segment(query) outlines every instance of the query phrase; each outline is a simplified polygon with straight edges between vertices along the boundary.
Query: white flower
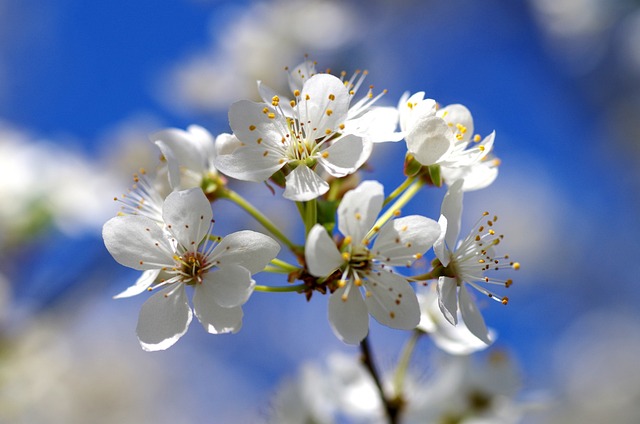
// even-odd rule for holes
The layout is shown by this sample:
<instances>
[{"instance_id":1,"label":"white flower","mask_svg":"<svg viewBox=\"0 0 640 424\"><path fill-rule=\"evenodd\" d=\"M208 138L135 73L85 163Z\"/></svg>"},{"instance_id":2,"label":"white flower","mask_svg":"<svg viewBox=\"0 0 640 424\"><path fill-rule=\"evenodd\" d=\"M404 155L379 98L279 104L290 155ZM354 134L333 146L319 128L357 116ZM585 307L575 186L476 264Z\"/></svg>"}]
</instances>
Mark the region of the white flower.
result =
<instances>
[{"instance_id":1,"label":"white flower","mask_svg":"<svg viewBox=\"0 0 640 424\"><path fill-rule=\"evenodd\" d=\"M355 172L364 150L362 138L354 135L339 135L348 114L349 98L348 90L338 78L327 74L318 74L306 81L302 90L294 92L295 100L290 104L291 108L283 108L277 95L272 96L271 103L257 103L245 100L232 104L229 113L230 125L235 135L244 145L230 154L217 156L216 165L221 172L238 179L258 182L266 180L283 167L287 166L286 187L283 197L296 201L311 200L326 192L330 186L315 172L318 165L337 178Z\"/></svg>"},{"instance_id":2,"label":"white flower","mask_svg":"<svg viewBox=\"0 0 640 424\"><path fill-rule=\"evenodd\" d=\"M424 166L439 164L445 181L449 186L458 180L464 180L463 192L483 188L492 183L497 176L497 168L499 161L491 156L495 135L495 131L483 139L478 135L473 135L474 128L472 115L466 107L460 104L453 104L438 110L436 101L432 99L424 99L424 92L419 92L410 96L405 92L399 103L401 133L405 135L408 151Z\"/></svg>"},{"instance_id":3,"label":"white flower","mask_svg":"<svg viewBox=\"0 0 640 424\"><path fill-rule=\"evenodd\" d=\"M417 295L421 310L421 317L418 329L428 333L430 338L437 347L450 354L457 355L467 355L482 350L486 349L489 345L474 335L466 326L459 312L457 325L453 325L444 318L438 306L438 296L435 287L417 291ZM489 338L492 342L495 338L495 331L489 330Z\"/></svg>"},{"instance_id":4,"label":"white flower","mask_svg":"<svg viewBox=\"0 0 640 424\"><path fill-rule=\"evenodd\" d=\"M339 269L338 289L329 298L329 320L335 334L346 343L357 344L368 334L368 313L382 324L398 329L413 329L419 322L420 314L415 292L406 279L391 268L397 266L410 266L428 250L440 234L440 227L435 221L421 216L408 216L388 222L377 232L373 228L384 201L383 188L377 181L365 181L355 189L346 193L338 209L338 228L345 237L338 248L326 230L319 224L315 225L308 234L305 250L305 257L309 272L316 277L327 278ZM370 230L375 233L373 246L369 247L370 240L366 239ZM360 289L364 290L364 300Z\"/></svg>"},{"instance_id":5,"label":"white flower","mask_svg":"<svg viewBox=\"0 0 640 424\"><path fill-rule=\"evenodd\" d=\"M205 129L196 125L190 125L186 131L175 128L171 128L160 131L151 135L149 139L158 146L167 161L168 173L170 186L175 189L183 188L201 187L204 180L214 180L218 178L218 173L214 164L216 155L229 153L240 146L240 142L233 136L228 134L222 134L215 138Z\"/></svg>"},{"instance_id":6,"label":"white flower","mask_svg":"<svg viewBox=\"0 0 640 424\"><path fill-rule=\"evenodd\" d=\"M507 268L519 269L519 262L508 262L508 256L497 257L493 250L503 237L495 232L492 227L497 218L483 220L489 215L486 211L467 237L455 244L460 231L463 193L462 189L463 181L459 180L450 187L442 202L440 223L443 235L434 243L434 251L445 270L447 276L440 276L437 284L440 309L450 323L456 325L458 308L467 327L478 338L488 344L491 342L484 320L472 298L466 288L467 283L487 296L504 304L508 302L507 297L498 297L479 283L494 284L509 287L513 280L499 280L485 275L486 271Z\"/></svg>"},{"instance_id":7,"label":"white flower","mask_svg":"<svg viewBox=\"0 0 640 424\"><path fill-rule=\"evenodd\" d=\"M373 91L373 86L369 87L367 94L355 102L353 101L369 72L357 70L350 79L346 80L346 72L341 72L340 79L349 90L351 99L343 133L354 134L362 137L367 141L373 143L402 140L403 134L396 131L399 117L398 110L394 107L375 106L375 103L388 92L384 90L374 96ZM289 74L289 85L292 91L301 90L304 82L316 73L315 62L307 60L294 68ZM364 148L372 148L367 143ZM270 97L264 98L266 102Z\"/></svg>"},{"instance_id":8,"label":"white flower","mask_svg":"<svg viewBox=\"0 0 640 424\"><path fill-rule=\"evenodd\" d=\"M251 275L262 270L267 263L276 256L280 246L268 236L251 231L241 231L229 235L217 243L211 241L212 210L200 187L188 190L172 192L165 200L162 213L166 228L162 228L149 218L141 215L125 215L112 218L103 226L103 238L107 248L116 261L123 265L139 270L167 274L168 278L162 281L153 288L167 287L147 300L143 305L139 317L137 332L142 347L146 350L162 350L171 346L185 333L192 318L192 311L187 301L186 286L194 287L193 304L195 314L206 330L214 334L239 331L243 315L241 307L251 294L254 284ZM149 288L155 279L148 278L132 287L134 294Z\"/></svg>"}]
</instances>

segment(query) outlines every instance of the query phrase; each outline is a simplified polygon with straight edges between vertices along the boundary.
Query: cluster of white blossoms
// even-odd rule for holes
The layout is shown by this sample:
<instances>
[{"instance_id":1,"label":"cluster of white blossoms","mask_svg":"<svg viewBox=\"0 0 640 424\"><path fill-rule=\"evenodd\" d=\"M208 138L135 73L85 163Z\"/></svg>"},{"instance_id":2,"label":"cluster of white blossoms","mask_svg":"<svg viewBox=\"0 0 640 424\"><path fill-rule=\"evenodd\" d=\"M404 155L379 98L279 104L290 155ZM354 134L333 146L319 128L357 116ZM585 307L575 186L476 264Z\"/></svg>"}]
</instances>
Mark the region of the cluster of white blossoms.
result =
<instances>
[{"instance_id":1,"label":"cluster of white blossoms","mask_svg":"<svg viewBox=\"0 0 640 424\"><path fill-rule=\"evenodd\" d=\"M357 71L350 77L317 71L313 62L307 61L289 71L290 93L278 93L258 81L262 103L243 100L230 105L229 120L232 133L215 137L202 127L161 130L150 137L162 154L162 163L154 177L141 171L129 193L115 199L122 203L121 213L104 225L103 235L106 247L118 263L144 272L134 285L115 297L127 297L147 291L158 291L143 304L136 332L145 350L167 349L185 333L194 313L208 333L238 332L243 319L242 306L254 291L304 294L308 301L315 291L328 296L328 318L335 335L345 343L359 345L368 353L369 315L387 327L412 331L414 335L431 334L437 346L453 354L466 354L485 348L494 340L468 287L506 305L508 299L489 290L488 285L510 286L512 279L496 279L492 273L502 268L519 269L519 264L495 253L502 236L493 229L497 218L485 212L469 234L460 240L463 192L484 188L496 180L498 160L493 157L494 132L485 137L475 134L470 110L459 104L442 107L433 99L424 99L424 92L403 95L397 107L379 106L379 100L387 91L375 93L372 86L360 96L368 72ZM296 203L304 229L304 244L296 244L270 218L228 186L229 179L263 183L278 202L280 196ZM407 179L386 195L382 183L371 179L357 183L376 144L405 140L397 144L406 158L396 167ZM262 225L270 235L244 230L221 237L212 233L217 200L231 201ZM425 187L438 187L447 186L438 220L418 215L402 216L401 209ZM252 276L261 271L288 275L282 286L258 285ZM277 257L282 247L288 249L295 264ZM414 286L428 286L433 279L433 285L417 294ZM193 290L193 312L186 293ZM384 169L394 169L391 160ZM430 255L432 268L426 269Z\"/></svg>"}]
</instances>

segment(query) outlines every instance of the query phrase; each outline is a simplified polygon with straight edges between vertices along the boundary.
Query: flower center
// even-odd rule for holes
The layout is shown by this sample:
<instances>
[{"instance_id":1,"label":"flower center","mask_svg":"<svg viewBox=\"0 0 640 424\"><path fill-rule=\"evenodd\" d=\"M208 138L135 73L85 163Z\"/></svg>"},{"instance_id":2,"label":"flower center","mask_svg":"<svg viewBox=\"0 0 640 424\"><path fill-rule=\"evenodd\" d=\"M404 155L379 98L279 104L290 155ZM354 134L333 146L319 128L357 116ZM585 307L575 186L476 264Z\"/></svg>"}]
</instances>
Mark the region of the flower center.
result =
<instances>
[{"instance_id":1,"label":"flower center","mask_svg":"<svg viewBox=\"0 0 640 424\"><path fill-rule=\"evenodd\" d=\"M207 273L209 269L212 265L207 263L207 258L199 252L188 252L180 257L176 257L178 272L181 276L181 281L186 284L193 285L202 283L203 279L203 275Z\"/></svg>"}]
</instances>

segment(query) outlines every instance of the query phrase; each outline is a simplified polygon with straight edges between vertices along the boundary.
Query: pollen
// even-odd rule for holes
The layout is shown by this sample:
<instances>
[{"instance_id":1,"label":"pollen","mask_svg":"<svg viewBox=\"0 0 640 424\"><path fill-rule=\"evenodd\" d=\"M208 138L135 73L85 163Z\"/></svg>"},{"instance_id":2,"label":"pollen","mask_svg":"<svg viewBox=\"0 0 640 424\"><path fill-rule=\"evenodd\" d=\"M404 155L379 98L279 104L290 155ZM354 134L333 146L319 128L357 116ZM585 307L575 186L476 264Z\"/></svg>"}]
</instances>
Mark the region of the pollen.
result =
<instances>
[{"instance_id":1,"label":"pollen","mask_svg":"<svg viewBox=\"0 0 640 424\"><path fill-rule=\"evenodd\" d=\"M328 135L330 135L332 132L332 130L328 128L325 130L325 134Z\"/></svg>"},{"instance_id":2,"label":"pollen","mask_svg":"<svg viewBox=\"0 0 640 424\"><path fill-rule=\"evenodd\" d=\"M478 134L476 134L473 138L474 141L476 142L480 142L481 140L481 136Z\"/></svg>"},{"instance_id":3,"label":"pollen","mask_svg":"<svg viewBox=\"0 0 640 424\"><path fill-rule=\"evenodd\" d=\"M350 253L348 252L343 252L341 255L342 259L345 261L349 261L351 257Z\"/></svg>"},{"instance_id":4,"label":"pollen","mask_svg":"<svg viewBox=\"0 0 640 424\"><path fill-rule=\"evenodd\" d=\"M256 126L254 125L250 125L249 128L250 131L254 131L256 128Z\"/></svg>"},{"instance_id":5,"label":"pollen","mask_svg":"<svg viewBox=\"0 0 640 424\"><path fill-rule=\"evenodd\" d=\"M333 110L329 109L327 109L326 114L327 116L331 116L333 114Z\"/></svg>"},{"instance_id":6,"label":"pollen","mask_svg":"<svg viewBox=\"0 0 640 424\"><path fill-rule=\"evenodd\" d=\"M274 113L270 113L266 116L270 119L274 119L275 118L275 114Z\"/></svg>"},{"instance_id":7,"label":"pollen","mask_svg":"<svg viewBox=\"0 0 640 424\"><path fill-rule=\"evenodd\" d=\"M333 94L329 94L328 96L329 100L334 101L335 99L335 95Z\"/></svg>"},{"instance_id":8,"label":"pollen","mask_svg":"<svg viewBox=\"0 0 640 424\"><path fill-rule=\"evenodd\" d=\"M512 269L519 270L520 268L520 264L519 262L515 262L516 263L513 263L512 267L514 268Z\"/></svg>"},{"instance_id":9,"label":"pollen","mask_svg":"<svg viewBox=\"0 0 640 424\"><path fill-rule=\"evenodd\" d=\"M329 153L325 151L325 152L322 153L321 156L326 159L327 158L329 157Z\"/></svg>"},{"instance_id":10,"label":"pollen","mask_svg":"<svg viewBox=\"0 0 640 424\"><path fill-rule=\"evenodd\" d=\"M345 286L347 282L346 280L342 279L338 281L338 284L337 282L339 288L341 288Z\"/></svg>"},{"instance_id":11,"label":"pollen","mask_svg":"<svg viewBox=\"0 0 640 424\"><path fill-rule=\"evenodd\" d=\"M295 89L297 90L294 90L293 94L295 94L293 95L297 97L301 94L299 90Z\"/></svg>"},{"instance_id":12,"label":"pollen","mask_svg":"<svg viewBox=\"0 0 640 424\"><path fill-rule=\"evenodd\" d=\"M363 282L362 280L358 278L354 282L355 285L359 287L362 286Z\"/></svg>"}]
</instances>

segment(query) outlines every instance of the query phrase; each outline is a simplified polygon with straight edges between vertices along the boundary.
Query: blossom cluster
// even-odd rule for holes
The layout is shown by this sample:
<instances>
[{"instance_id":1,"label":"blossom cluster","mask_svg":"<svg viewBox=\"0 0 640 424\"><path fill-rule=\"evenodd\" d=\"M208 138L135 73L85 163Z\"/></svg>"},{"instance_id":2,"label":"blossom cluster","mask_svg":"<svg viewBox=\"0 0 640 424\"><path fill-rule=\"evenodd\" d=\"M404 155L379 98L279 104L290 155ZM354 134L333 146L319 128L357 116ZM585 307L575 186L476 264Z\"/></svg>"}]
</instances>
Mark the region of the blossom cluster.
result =
<instances>
[{"instance_id":1,"label":"blossom cluster","mask_svg":"<svg viewBox=\"0 0 640 424\"><path fill-rule=\"evenodd\" d=\"M351 76L317 71L314 62L306 61L288 71L289 93L279 93L260 81L256 86L262 101L240 100L229 107L230 132L214 136L200 126L159 131L149 137L162 153L162 163L153 177L141 170L129 192L115 199L122 204L121 212L103 226L104 243L116 262L143 272L135 284L115 297L128 297L148 291L156 292L142 306L136 332L144 350L163 350L172 345L186 332L194 313L207 332L216 334L240 331L243 318L242 306L255 291L301 293L308 301L315 292L328 296L328 320L337 338L347 344L365 346L371 316L385 326L431 336L436 345L451 354L462 355L486 348L496 336L486 325L475 298L479 293L506 305L509 299L490 290L490 286L510 287L512 280L495 278L495 271L505 268L519 269L519 264L496 252L503 236L495 231L497 216L484 212L468 234L461 237L463 193L488 187L497 177L499 161L493 154L495 131L483 137L475 132L471 112L461 104L442 106L423 92L403 94L396 107L379 105L387 90L375 93L373 87L364 88L367 71L357 71ZM304 244L297 244L265 214L231 188L232 179L265 184L276 200L296 202L304 229ZM382 183L373 179L361 181L372 153L380 143L393 143L404 151L404 161L396 165L407 179L387 194ZM230 200L256 220L269 234L244 230L222 236L213 232L217 200ZM438 219L417 215L402 216L402 210L423 188L446 186ZM258 285L253 276L262 271L288 275L283 286ZM186 292L193 291L192 307ZM431 255L431 269L424 269ZM278 257L281 250L289 256Z\"/></svg>"}]
</instances>

